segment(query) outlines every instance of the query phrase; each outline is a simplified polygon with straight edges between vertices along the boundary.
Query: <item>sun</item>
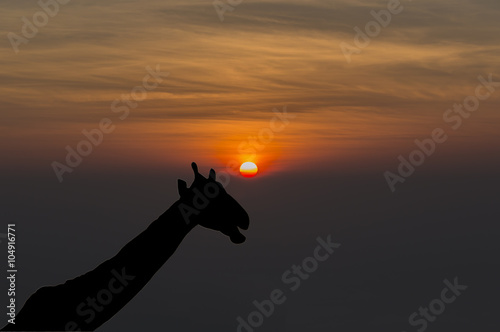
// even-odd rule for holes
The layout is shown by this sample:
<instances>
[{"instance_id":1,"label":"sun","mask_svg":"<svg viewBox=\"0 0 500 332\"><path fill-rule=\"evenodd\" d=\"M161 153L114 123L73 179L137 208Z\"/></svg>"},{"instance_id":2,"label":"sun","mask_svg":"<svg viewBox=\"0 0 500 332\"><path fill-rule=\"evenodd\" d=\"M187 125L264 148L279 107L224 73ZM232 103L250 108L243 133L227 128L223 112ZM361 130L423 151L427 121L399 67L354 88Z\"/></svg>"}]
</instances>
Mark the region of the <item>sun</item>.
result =
<instances>
[{"instance_id":1,"label":"sun","mask_svg":"<svg viewBox=\"0 0 500 332\"><path fill-rule=\"evenodd\" d=\"M258 168L256 164L252 162L244 162L240 167L240 172L242 176L247 177L253 177L257 174L258 170Z\"/></svg>"}]
</instances>

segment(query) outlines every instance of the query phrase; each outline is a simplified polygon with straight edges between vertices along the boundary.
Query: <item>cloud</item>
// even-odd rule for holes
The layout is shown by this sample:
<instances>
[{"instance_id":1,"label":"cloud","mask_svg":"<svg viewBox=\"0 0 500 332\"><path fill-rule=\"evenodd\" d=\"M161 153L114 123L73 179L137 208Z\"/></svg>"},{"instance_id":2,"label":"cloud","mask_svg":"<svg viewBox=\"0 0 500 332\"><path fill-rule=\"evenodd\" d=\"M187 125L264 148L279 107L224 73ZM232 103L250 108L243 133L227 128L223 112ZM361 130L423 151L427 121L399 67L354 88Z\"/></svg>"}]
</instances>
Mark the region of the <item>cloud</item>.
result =
<instances>
[{"instance_id":1,"label":"cloud","mask_svg":"<svg viewBox=\"0 0 500 332\"><path fill-rule=\"evenodd\" d=\"M497 1L424 1L403 2L405 9L359 54L354 55L352 63L348 66L339 46L340 42L352 42L355 26L363 27L371 18L370 11L385 8L387 1L245 1L220 22L211 2L151 1L146 4L138 1L70 2L26 45L21 45L19 54L14 53L6 37L0 42L0 95L3 101L2 112L4 124L28 131L38 126L67 128L67 137L74 137L76 125L87 126L113 114L110 110L110 103L141 83L146 67L158 64L171 75L130 115L139 132L153 122L182 121L185 126L197 120L234 121L235 126L245 121L264 121L273 108L288 105L290 110L306 115L302 121L319 126L327 121L326 126L339 122L356 127L356 122L377 124L399 122L403 131L413 124L428 123L453 102L471 94L477 75L496 71L499 51L498 20L500 5ZM0 24L4 37L9 30L20 34L22 16L29 17L40 8L30 2L10 2L6 3L4 19ZM499 102L496 95L489 102Z\"/></svg>"}]
</instances>

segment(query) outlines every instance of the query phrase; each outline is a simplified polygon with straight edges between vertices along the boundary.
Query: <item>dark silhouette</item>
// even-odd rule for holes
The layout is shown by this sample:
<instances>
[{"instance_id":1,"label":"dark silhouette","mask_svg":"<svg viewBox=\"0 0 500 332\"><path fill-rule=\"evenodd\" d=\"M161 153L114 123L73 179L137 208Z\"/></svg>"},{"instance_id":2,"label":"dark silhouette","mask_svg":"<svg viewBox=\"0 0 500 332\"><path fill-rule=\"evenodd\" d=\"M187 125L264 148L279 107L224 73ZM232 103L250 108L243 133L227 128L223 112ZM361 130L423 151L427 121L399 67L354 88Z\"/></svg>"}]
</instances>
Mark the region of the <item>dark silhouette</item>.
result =
<instances>
[{"instance_id":1,"label":"dark silhouette","mask_svg":"<svg viewBox=\"0 0 500 332\"><path fill-rule=\"evenodd\" d=\"M208 179L199 174L196 163L191 163L196 178L188 189L186 182L178 180L180 199L176 202L144 231L123 247L117 255L101 264L93 270L83 275L59 285L40 288L29 298L17 316L14 324L8 324L1 331L93 331L110 319L130 301L149 281L174 252L186 235L197 225L219 231L229 236L233 243L242 243L246 239L237 228L247 229L249 225L249 217L245 210L226 191L220 183L215 181L216 175L212 168Z\"/></svg>"}]
</instances>

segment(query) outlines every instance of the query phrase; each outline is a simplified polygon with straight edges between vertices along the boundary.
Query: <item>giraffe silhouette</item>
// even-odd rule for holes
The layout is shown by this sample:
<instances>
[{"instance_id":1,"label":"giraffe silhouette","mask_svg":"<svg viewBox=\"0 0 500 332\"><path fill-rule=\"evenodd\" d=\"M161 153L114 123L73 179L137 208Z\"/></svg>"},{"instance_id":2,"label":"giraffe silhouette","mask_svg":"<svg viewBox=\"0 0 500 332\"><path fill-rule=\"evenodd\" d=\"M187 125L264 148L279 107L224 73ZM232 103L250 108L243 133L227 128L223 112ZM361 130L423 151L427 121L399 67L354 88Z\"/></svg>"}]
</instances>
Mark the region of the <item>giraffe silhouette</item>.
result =
<instances>
[{"instance_id":1,"label":"giraffe silhouette","mask_svg":"<svg viewBox=\"0 0 500 332\"><path fill-rule=\"evenodd\" d=\"M234 198L230 196L216 179L215 171L211 169L207 179L198 172L197 164L193 162L192 166L196 178L188 189L186 181L178 180L179 199L145 230L123 247L117 255L101 264L91 271L57 286L48 286L38 289L27 301L17 316L14 324L9 324L0 331L93 331L110 319L130 301L150 280L175 251L187 234L197 225L218 231L230 237L231 241L238 244L245 241L245 236L241 234L238 228L248 229L249 217L247 213Z\"/></svg>"}]
</instances>

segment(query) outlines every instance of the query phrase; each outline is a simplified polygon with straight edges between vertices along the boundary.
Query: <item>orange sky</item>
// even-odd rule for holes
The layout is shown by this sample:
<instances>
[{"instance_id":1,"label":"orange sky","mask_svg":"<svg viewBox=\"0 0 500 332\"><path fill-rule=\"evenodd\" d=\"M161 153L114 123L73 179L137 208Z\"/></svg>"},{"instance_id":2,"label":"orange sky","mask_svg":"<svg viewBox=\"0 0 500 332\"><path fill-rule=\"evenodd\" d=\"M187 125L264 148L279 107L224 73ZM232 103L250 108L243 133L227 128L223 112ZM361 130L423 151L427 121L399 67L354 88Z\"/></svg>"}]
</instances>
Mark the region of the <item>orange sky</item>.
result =
<instances>
[{"instance_id":1,"label":"orange sky","mask_svg":"<svg viewBox=\"0 0 500 332\"><path fill-rule=\"evenodd\" d=\"M420 0L407 6L377 38L348 64L339 48L341 42L353 42L354 28L371 20L370 10L384 8L386 1L339 1L332 3L317 1L245 1L221 23L210 2L152 1L147 3L122 1L69 3L16 54L6 37L0 41L0 87L3 139L0 148L11 162L3 168L33 168L46 172L54 160L64 162L66 145L74 146L83 138L81 130L95 128L103 117L112 119L116 127L84 162L89 169L135 163L144 167L177 167L193 160L221 169L231 160L245 161L249 157L237 150L239 145L269 126L274 108L287 110L296 117L254 157L262 172L302 170L342 164L345 169L364 163L390 162L410 149L414 139L427 137L435 127L443 126L442 115L445 110L474 92L478 76L496 72L499 61L498 24L499 4L493 1L460 1L461 11L456 13L449 2ZM457 158L466 141L475 152L491 142L499 143L498 125L500 92L482 103L480 108L454 136L448 145L450 158ZM158 65L171 74L122 121L111 110L111 103L141 83L146 72L145 67ZM36 4L9 2L3 12L0 28L4 36L9 32L21 33L21 16L29 16L39 10Z\"/></svg>"}]
</instances>

